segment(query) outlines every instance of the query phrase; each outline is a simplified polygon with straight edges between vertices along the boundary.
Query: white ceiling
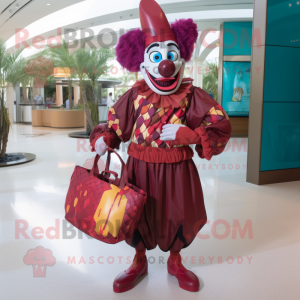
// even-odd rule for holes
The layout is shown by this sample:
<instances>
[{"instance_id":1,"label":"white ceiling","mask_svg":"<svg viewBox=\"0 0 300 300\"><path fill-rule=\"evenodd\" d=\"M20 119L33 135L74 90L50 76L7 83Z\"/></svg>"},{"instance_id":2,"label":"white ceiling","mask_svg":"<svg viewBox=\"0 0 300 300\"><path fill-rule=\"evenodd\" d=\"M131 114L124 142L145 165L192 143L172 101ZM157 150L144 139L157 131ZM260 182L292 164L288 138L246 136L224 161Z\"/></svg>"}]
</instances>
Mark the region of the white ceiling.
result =
<instances>
[{"instance_id":1,"label":"white ceiling","mask_svg":"<svg viewBox=\"0 0 300 300\"><path fill-rule=\"evenodd\" d=\"M86 0L0 0L0 38L6 40L15 34L15 30L19 28L24 28L34 22L46 16L62 9Z\"/></svg>"},{"instance_id":2,"label":"white ceiling","mask_svg":"<svg viewBox=\"0 0 300 300\"><path fill-rule=\"evenodd\" d=\"M30 34L28 41L30 45L33 36L41 35L46 39L52 36L57 36L57 28L62 28L62 31L69 28L76 30L85 29L92 29L96 35L102 28L110 28L118 32L120 28L129 29L139 27L139 19L138 8L140 0L86 0L86 1L76 4L40 18L35 18L36 21L27 26L26 28ZM253 0L196 0L192 1L176 0L157 0L167 15L169 21L172 22L179 18L192 18L197 22L199 31L208 28L214 28L218 31L221 22L228 21L251 20L253 13ZM7 41L8 47L14 46L14 36ZM31 4L33 9L35 2L42 2L46 3L55 0L37 0ZM26 27L18 25L18 20L16 17L15 24L9 28ZM81 39L79 31L76 38ZM64 0L64 3L73 1L68 0ZM109 5L102 5L108 1ZM0 26L0 37L2 28ZM35 14L39 14L38 9Z\"/></svg>"}]
</instances>

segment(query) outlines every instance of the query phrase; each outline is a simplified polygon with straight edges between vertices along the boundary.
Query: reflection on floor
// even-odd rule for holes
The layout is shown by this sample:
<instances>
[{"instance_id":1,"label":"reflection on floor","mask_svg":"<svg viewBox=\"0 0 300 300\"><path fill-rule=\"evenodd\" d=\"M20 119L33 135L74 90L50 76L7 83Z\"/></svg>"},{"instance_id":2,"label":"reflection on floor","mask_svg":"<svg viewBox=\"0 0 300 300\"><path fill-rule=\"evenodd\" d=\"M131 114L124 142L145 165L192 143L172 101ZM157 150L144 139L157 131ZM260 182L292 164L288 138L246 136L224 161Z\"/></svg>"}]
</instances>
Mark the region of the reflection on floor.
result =
<instances>
[{"instance_id":1,"label":"reflection on floor","mask_svg":"<svg viewBox=\"0 0 300 300\"><path fill-rule=\"evenodd\" d=\"M300 291L300 237L299 233L300 223L300 186L298 182L259 186L246 183L247 139L231 139L225 153L213 158L210 162L194 157L202 182L209 222L190 246L182 251L186 266L199 276L201 283L201 292L190 293L180 289L177 285L176 279L167 274L166 263L168 254L157 248L146 253L150 262L148 275L132 290L121 295L112 293L112 284L116 275L128 267L128 261L134 256L134 249L123 242L116 245L107 245L88 238L71 228L64 218L64 203L70 177L75 165L90 165L94 155L88 149L88 140L78 140L67 137L71 130L56 130L44 128L33 128L27 125L13 125L9 138L8 152L31 152L37 154L37 159L31 163L14 167L0 169L0 279L2 284L1 299L122 299L162 299L197 299L299 299ZM112 169L119 172L119 168L116 158L112 163ZM127 157L125 145L120 152L123 158ZM36 262L39 259L48 265L39 267ZM31 248L36 251L27 253ZM102 167L105 161L103 157Z\"/></svg>"}]
</instances>

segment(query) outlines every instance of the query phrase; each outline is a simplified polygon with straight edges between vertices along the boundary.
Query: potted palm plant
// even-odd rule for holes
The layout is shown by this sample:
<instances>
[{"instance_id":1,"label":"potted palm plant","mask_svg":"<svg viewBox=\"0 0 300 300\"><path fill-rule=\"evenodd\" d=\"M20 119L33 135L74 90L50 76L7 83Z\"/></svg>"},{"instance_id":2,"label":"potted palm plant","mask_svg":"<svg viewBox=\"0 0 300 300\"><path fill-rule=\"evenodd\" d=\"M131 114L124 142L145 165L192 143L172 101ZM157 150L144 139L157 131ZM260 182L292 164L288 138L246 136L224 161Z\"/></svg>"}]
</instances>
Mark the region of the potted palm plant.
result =
<instances>
[{"instance_id":1,"label":"potted palm plant","mask_svg":"<svg viewBox=\"0 0 300 300\"><path fill-rule=\"evenodd\" d=\"M68 91L69 109L73 109L73 105L72 103L73 97L72 84L73 84L72 80L75 76L74 69L74 57L70 50L69 49L68 45L65 40L65 39L61 38L62 42L61 44L52 46L47 46L45 50L40 54L52 60L54 64L54 66L62 68L66 68L71 71L68 77Z\"/></svg>"},{"instance_id":2,"label":"potted palm plant","mask_svg":"<svg viewBox=\"0 0 300 300\"><path fill-rule=\"evenodd\" d=\"M22 50L17 51L11 54L7 49L4 41L0 40L0 162L3 163L10 161L18 160L25 157L19 154L14 154L14 155L6 153L7 146L9 133L11 124L5 98L9 85L15 86L21 82L25 82L27 76L24 71L27 62L21 55Z\"/></svg>"},{"instance_id":3,"label":"potted palm plant","mask_svg":"<svg viewBox=\"0 0 300 300\"><path fill-rule=\"evenodd\" d=\"M108 61L114 57L114 50L106 48L92 49L80 48L73 53L74 63L75 63L74 67L78 78L82 95L83 104L86 115L87 121L87 129L86 135L90 135L90 134L94 128L98 123L98 119L95 117L93 121L92 114L93 116L92 110L98 109L98 105L95 105L96 98L95 93L97 81L103 73L104 68L107 67ZM88 100L86 91L90 85L92 92L92 98Z\"/></svg>"},{"instance_id":4,"label":"potted palm plant","mask_svg":"<svg viewBox=\"0 0 300 300\"><path fill-rule=\"evenodd\" d=\"M92 91L93 99L90 99L94 102L95 102L97 97L95 92L97 88L97 80L103 75L104 71L104 70L107 66L108 61L115 57L115 54L113 49L107 48L95 48L91 49L86 49L86 62L85 67L87 78L89 79Z\"/></svg>"},{"instance_id":5,"label":"potted palm plant","mask_svg":"<svg viewBox=\"0 0 300 300\"><path fill-rule=\"evenodd\" d=\"M102 76L104 72L104 68L107 67L107 62L115 56L114 50L107 48L95 48L91 49L86 49L86 64L85 69L88 80L86 82L86 87L91 91L89 98L87 98L88 102L88 106L91 111L92 119L94 126L98 125L99 121L98 105L99 91L102 87L98 83L98 79Z\"/></svg>"}]
</instances>

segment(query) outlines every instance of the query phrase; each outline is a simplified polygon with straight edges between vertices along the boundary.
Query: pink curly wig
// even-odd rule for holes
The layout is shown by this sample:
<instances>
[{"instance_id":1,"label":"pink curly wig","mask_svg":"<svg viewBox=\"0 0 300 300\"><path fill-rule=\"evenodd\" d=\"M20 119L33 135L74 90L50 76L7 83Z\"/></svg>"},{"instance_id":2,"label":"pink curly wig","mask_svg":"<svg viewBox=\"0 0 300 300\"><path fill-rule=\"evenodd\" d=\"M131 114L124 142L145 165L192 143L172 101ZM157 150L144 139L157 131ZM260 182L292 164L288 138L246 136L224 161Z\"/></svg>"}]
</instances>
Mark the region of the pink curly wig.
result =
<instances>
[{"instance_id":1,"label":"pink curly wig","mask_svg":"<svg viewBox=\"0 0 300 300\"><path fill-rule=\"evenodd\" d=\"M131 72L136 72L140 71L140 64L144 61L145 41L145 36L143 32L139 29L129 31L121 36L116 47L116 52L117 60L121 66L125 68ZM190 60L194 49L194 43L196 43L198 35L197 25L193 21L192 19L180 19L171 24L171 28L173 31L177 40L180 50L180 54L183 59L187 62Z\"/></svg>"},{"instance_id":2,"label":"pink curly wig","mask_svg":"<svg viewBox=\"0 0 300 300\"><path fill-rule=\"evenodd\" d=\"M198 35L197 24L193 22L194 21L190 18L188 19L183 19L177 20L173 23L171 24L171 28L173 31L177 40L180 50L180 56L187 62L190 60L194 49L194 44L196 43Z\"/></svg>"},{"instance_id":3,"label":"pink curly wig","mask_svg":"<svg viewBox=\"0 0 300 300\"><path fill-rule=\"evenodd\" d=\"M136 72L140 71L140 64L144 61L145 41L145 36L143 32L139 29L129 31L120 37L117 45L115 50L116 50L117 61L119 62L121 66L125 68L131 72Z\"/></svg>"}]
</instances>

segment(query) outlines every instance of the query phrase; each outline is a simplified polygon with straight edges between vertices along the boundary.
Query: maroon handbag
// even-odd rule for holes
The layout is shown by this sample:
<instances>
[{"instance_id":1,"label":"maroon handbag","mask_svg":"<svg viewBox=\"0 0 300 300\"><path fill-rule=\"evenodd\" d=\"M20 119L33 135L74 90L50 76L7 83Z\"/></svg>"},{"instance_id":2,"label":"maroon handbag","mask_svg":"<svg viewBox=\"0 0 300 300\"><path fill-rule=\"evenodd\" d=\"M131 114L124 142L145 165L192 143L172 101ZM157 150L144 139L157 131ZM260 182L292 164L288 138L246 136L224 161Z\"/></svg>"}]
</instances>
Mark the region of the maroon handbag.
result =
<instances>
[{"instance_id":1,"label":"maroon handbag","mask_svg":"<svg viewBox=\"0 0 300 300\"><path fill-rule=\"evenodd\" d=\"M100 156L96 154L92 170L89 170L79 166L75 167L71 180L65 203L66 220L85 233L92 237L109 244L114 244L132 236L140 218L147 197L146 193L128 182L128 175L127 168L121 157L112 149L108 147L108 156L105 170L100 175L97 164L99 160ZM109 171L110 158L112 151L117 155L122 165L121 178L118 178L117 172ZM109 178L110 174L114 175L114 180Z\"/></svg>"}]
</instances>

